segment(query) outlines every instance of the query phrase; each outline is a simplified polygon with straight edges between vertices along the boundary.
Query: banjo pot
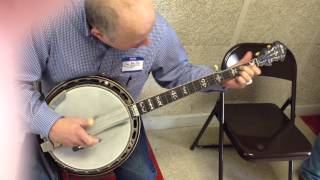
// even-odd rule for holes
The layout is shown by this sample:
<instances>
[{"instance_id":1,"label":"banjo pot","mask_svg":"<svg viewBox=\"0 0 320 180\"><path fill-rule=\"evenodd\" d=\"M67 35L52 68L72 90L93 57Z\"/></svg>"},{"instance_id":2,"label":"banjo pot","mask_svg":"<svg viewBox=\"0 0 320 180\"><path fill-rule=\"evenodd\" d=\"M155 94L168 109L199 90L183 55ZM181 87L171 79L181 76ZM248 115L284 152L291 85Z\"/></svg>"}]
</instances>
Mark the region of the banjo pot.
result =
<instances>
[{"instance_id":1,"label":"banjo pot","mask_svg":"<svg viewBox=\"0 0 320 180\"><path fill-rule=\"evenodd\" d=\"M130 156L138 141L141 127L140 118L130 109L130 105L134 103L133 99L127 91L115 82L103 77L97 76L90 76L76 79L65 82L53 89L45 99L50 108L56 112L64 116L68 117L95 118L95 123L91 127L87 129L88 133L103 140L95 146L76 151L69 147L65 147L53 148L48 151L57 164L63 168L80 175L94 175L105 174L110 172L119 166ZM42 138L45 142L49 142L49 138ZM41 149L43 149L44 142Z\"/></svg>"}]
</instances>

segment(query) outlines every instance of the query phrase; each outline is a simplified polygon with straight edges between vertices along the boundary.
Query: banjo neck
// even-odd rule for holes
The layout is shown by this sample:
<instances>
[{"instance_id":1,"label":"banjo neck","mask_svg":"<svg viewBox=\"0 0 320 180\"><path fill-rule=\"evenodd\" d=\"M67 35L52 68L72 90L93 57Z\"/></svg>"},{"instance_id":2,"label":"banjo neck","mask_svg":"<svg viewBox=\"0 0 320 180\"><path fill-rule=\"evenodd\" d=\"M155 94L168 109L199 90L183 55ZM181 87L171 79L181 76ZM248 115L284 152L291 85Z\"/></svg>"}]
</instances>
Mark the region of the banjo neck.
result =
<instances>
[{"instance_id":1,"label":"banjo neck","mask_svg":"<svg viewBox=\"0 0 320 180\"><path fill-rule=\"evenodd\" d=\"M239 66L231 68L230 68L198 79L182 85L178 86L167 91L157 95L140 101L135 104L140 115L150 112L156 109L181 99L199 91L204 90L209 87L213 85L219 84L224 81L230 79L231 79L239 75L240 71ZM257 59L253 59L252 62L253 62Z\"/></svg>"},{"instance_id":2,"label":"banjo neck","mask_svg":"<svg viewBox=\"0 0 320 180\"><path fill-rule=\"evenodd\" d=\"M161 107L202 90L205 90L211 86L216 84L220 84L225 81L233 78L239 75L241 71L240 66L251 64L254 64L259 67L266 66L271 66L273 62L281 61L285 60L286 51L286 47L281 42L276 41L272 45L268 45L267 48L262 49L257 55L257 57L252 59L251 61L246 64L244 64L229 68L201 78L182 85L176 87L169 90L165 92L138 102L130 106L131 111L134 116L138 116L149 112Z\"/></svg>"},{"instance_id":3,"label":"banjo neck","mask_svg":"<svg viewBox=\"0 0 320 180\"><path fill-rule=\"evenodd\" d=\"M182 85L178 86L167 91L157 95L140 101L135 104L136 105L140 115L144 114L159 108L168 104L174 102L190 95L194 93L205 89L213 85L218 84L226 80L231 79L239 75L240 71L239 66L231 68L230 68L201 78ZM253 59L252 62L253 62L257 59Z\"/></svg>"}]
</instances>

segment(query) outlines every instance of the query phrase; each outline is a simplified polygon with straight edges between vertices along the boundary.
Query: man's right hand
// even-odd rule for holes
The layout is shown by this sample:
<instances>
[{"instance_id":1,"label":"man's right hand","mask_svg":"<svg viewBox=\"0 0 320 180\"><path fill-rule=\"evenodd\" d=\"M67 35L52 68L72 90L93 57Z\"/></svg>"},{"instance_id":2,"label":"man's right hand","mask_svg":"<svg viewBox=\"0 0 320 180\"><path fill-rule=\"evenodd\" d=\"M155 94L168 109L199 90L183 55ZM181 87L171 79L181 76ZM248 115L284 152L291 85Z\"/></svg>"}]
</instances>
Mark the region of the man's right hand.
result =
<instances>
[{"instance_id":1,"label":"man's right hand","mask_svg":"<svg viewBox=\"0 0 320 180\"><path fill-rule=\"evenodd\" d=\"M63 144L61 145L65 146L69 146L71 147L78 146L85 147L92 146L98 143L99 143L99 139L88 134L85 130L86 128L90 127L91 124L90 124L89 120L78 118L62 118L57 121L54 124L51 129L49 133L49 139L55 143Z\"/></svg>"}]
</instances>

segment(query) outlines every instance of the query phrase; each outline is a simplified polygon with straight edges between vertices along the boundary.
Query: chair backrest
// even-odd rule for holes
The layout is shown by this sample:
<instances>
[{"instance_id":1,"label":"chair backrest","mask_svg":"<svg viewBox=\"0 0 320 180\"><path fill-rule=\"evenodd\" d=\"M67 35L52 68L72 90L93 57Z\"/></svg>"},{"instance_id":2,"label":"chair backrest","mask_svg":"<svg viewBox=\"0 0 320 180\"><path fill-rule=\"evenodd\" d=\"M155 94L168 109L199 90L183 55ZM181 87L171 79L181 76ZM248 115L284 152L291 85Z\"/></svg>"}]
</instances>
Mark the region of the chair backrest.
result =
<instances>
[{"instance_id":1,"label":"chair backrest","mask_svg":"<svg viewBox=\"0 0 320 180\"><path fill-rule=\"evenodd\" d=\"M275 62L271 65L273 66L268 66L260 67L262 71L261 77L262 76L266 76L279 78L289 80L293 82L294 84L296 83L297 69L296 62L294 56L291 51L287 49L285 60L282 62ZM226 54L223 60L221 67L221 69L225 69L233 65L239 61L245 54L247 51L251 51L254 54L260 51L264 48L266 48L268 44L260 43L242 43L237 45L236 45L229 50Z\"/></svg>"},{"instance_id":2,"label":"chair backrest","mask_svg":"<svg viewBox=\"0 0 320 180\"><path fill-rule=\"evenodd\" d=\"M295 113L296 91L297 69L296 61L294 56L291 51L287 47L286 55L284 61L275 62L270 66L266 66L260 67L262 71L261 76L273 77L287 80L291 81L291 95L285 104L286 104L283 109L289 104L291 105L291 119L295 120ZM242 43L234 46L226 53L222 62L221 67L222 70L226 69L229 67L234 65L239 62L246 52L250 51L255 54L265 48L270 44L262 43Z\"/></svg>"}]
</instances>

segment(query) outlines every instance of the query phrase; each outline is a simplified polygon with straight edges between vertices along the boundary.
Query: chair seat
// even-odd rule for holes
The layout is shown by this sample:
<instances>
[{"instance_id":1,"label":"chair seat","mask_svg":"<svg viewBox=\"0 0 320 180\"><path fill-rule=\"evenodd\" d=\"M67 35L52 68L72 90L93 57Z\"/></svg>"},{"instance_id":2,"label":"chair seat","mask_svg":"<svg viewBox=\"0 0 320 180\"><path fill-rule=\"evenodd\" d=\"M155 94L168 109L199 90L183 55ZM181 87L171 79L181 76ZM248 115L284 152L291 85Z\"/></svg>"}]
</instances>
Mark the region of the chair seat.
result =
<instances>
[{"instance_id":1,"label":"chair seat","mask_svg":"<svg viewBox=\"0 0 320 180\"><path fill-rule=\"evenodd\" d=\"M241 157L247 160L282 160L305 159L311 154L311 145L309 142L294 124L288 118L277 105L269 103L257 103L255 104L225 104L225 121L224 128L226 133L229 137Z\"/></svg>"}]
</instances>

